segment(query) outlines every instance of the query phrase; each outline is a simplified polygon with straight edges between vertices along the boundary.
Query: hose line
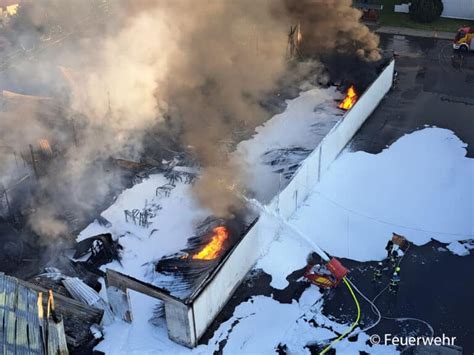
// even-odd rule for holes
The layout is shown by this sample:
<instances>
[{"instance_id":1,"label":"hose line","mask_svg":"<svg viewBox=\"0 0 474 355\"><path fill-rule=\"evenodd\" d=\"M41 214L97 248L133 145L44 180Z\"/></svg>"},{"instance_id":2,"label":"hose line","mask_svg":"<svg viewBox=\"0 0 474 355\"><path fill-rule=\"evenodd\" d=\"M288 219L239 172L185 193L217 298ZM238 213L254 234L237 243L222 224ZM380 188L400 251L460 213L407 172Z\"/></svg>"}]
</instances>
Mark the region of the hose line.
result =
<instances>
[{"instance_id":1,"label":"hose line","mask_svg":"<svg viewBox=\"0 0 474 355\"><path fill-rule=\"evenodd\" d=\"M380 311L373 302L364 295L356 286L350 279L348 281L352 286L371 306L373 311L375 311L377 316L377 320L373 323L367 327L358 331L356 334L357 334L368 331L378 325L382 318L382 316Z\"/></svg>"},{"instance_id":2,"label":"hose line","mask_svg":"<svg viewBox=\"0 0 474 355\"><path fill-rule=\"evenodd\" d=\"M344 276L343 281L349 290L353 298L357 308L357 317L349 329L337 338L331 342L328 346L321 351L320 354L321 355L325 354L328 351L338 342L351 333L358 324L361 316L361 311L359 302L351 286L347 280Z\"/></svg>"}]
</instances>

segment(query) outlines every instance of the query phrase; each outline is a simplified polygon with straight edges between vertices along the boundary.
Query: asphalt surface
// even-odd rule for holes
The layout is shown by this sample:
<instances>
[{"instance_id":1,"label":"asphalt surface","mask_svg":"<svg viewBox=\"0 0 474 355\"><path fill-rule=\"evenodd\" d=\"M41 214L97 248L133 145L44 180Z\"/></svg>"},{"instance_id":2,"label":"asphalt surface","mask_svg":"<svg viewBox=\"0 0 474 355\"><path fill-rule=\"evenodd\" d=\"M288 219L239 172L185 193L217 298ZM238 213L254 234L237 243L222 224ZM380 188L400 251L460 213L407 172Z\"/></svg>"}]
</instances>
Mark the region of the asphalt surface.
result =
<instances>
[{"instance_id":1,"label":"asphalt surface","mask_svg":"<svg viewBox=\"0 0 474 355\"><path fill-rule=\"evenodd\" d=\"M351 149L377 154L404 135L429 126L435 126L450 129L467 144L467 156L474 158L474 53L463 57L451 50L451 42L445 40L387 35L381 35L382 49L397 52L396 69L399 75L397 84L387 95L380 105L359 131L350 144ZM474 278L471 273L474 268L474 253L463 257L455 255L445 249L445 245L434 241L420 247L412 246L401 263L401 280L398 293L394 296L384 291L375 302L385 317L407 317L423 319L433 327L435 336L457 337L455 344L463 347L465 354L474 354ZM270 285L271 277L258 270L254 271L238 289L201 341L207 342L221 323L231 317L237 305L255 295L268 295L283 303L290 303L293 299L298 300L306 287L313 287L301 281L303 270L297 270L287 278L291 284L283 290L275 290ZM351 271L351 279L371 300L388 284L390 272L387 268L379 284L371 282L375 263L360 263L349 260L341 260ZM349 322L355 319L356 311L352 298L346 288L329 291L325 297L323 313L341 322ZM384 319L368 334L394 334L420 336L431 334L426 324L414 321L399 321ZM362 302L362 325L370 325L376 318L369 305ZM319 346L311 346L312 352L317 353ZM225 345L224 340L221 344L221 352ZM403 353L411 353L412 348Z\"/></svg>"},{"instance_id":2,"label":"asphalt surface","mask_svg":"<svg viewBox=\"0 0 474 355\"><path fill-rule=\"evenodd\" d=\"M399 74L398 84L386 97L356 135L351 145L352 150L361 150L372 153L378 153L403 135L422 128L426 125L450 129L463 141L468 144L468 157L474 157L474 53L463 56L453 52L450 41L423 38L385 35L381 35L382 47L386 50L397 52L396 69Z\"/></svg>"},{"instance_id":3,"label":"asphalt surface","mask_svg":"<svg viewBox=\"0 0 474 355\"><path fill-rule=\"evenodd\" d=\"M377 263L359 263L341 258L341 262L351 270L350 277L360 290L371 300L380 295L374 302L384 317L399 318L418 318L433 326L434 336L456 337L455 345L462 346L465 354L473 354L474 329L472 324L474 291L471 272L474 264L474 255L460 257L449 252L442 243L432 241L426 245L419 247L412 245L401 262L401 279L398 291L395 295L383 289L388 285L393 268L386 261L386 267L379 282L373 282L373 273ZM413 320L398 321L393 319L382 319L379 325L368 331L369 335L376 334L382 337L386 334L405 336L431 336L431 331L426 324ZM357 311L348 290L343 287L327 295L322 313L345 322L352 322ZM359 296L362 309L361 327L364 328L374 323L377 318L370 305Z\"/></svg>"},{"instance_id":4,"label":"asphalt surface","mask_svg":"<svg viewBox=\"0 0 474 355\"><path fill-rule=\"evenodd\" d=\"M374 153L378 153L402 136L427 126L435 126L452 130L459 138L467 144L467 157L474 158L474 53L463 56L451 50L451 41L411 37L385 35L381 37L383 48L397 52L396 69L399 75L398 83L359 131L351 144L351 149ZM412 248L403 261L402 279L398 296L392 297L385 293L379 299L381 312L397 316L421 318L429 322L433 327L436 335L457 336L456 344L462 346L465 354L474 354L474 326L472 322L474 314L474 278L471 272L474 268L474 252L469 256L461 257L439 250L440 244L433 242L425 246ZM373 269L362 271L367 264L357 266L352 277L371 294L375 291L368 280ZM379 334L394 333L400 322L384 321L370 333ZM426 327L415 322L404 322L402 332L416 331L418 326L420 332L426 331ZM329 314L333 307L340 307L332 302L325 307ZM338 301L336 296L332 301Z\"/></svg>"}]
</instances>

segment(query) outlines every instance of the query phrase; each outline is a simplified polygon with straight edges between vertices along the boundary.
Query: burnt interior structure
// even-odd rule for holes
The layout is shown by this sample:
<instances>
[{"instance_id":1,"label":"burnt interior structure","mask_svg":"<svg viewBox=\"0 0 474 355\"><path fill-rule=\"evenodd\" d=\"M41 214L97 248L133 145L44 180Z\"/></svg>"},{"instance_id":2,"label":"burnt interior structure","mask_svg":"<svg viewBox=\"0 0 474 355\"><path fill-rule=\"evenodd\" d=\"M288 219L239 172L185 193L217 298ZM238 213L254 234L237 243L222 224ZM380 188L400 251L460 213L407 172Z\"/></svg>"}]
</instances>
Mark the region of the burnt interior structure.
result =
<instances>
[{"instance_id":1,"label":"burnt interior structure","mask_svg":"<svg viewBox=\"0 0 474 355\"><path fill-rule=\"evenodd\" d=\"M76 243L76 235L95 220L105 226L110 223L99 214L112 204L123 190L140 182L155 173L162 173L168 183L156 189L156 196L169 196L176 183L195 184L200 169L206 167L206 162L184 138L181 115L185 116L194 110L175 113L171 110L138 131L131 129L127 138L140 135L139 150L124 138L119 149L110 153L108 144L89 155L74 155L91 143L87 136L92 132L96 141L110 134L115 142L112 117L115 108L108 88L103 90L107 110L102 117L87 117L71 105L74 92L74 74L80 77L87 68L86 63L69 62L57 54L79 48L84 39L107 36L107 30L115 34L139 12L140 4L126 12L124 24L114 12L119 3L105 0L76 1L75 7L61 7L58 2L41 10L45 15L39 27L34 21L28 22L28 12L21 14L8 30L0 35L0 116L8 128L17 127L31 117L45 129L44 135L17 141L11 138L7 128L0 131L0 164L9 174L0 177L0 270L29 282L37 288L52 290L63 298L72 296L55 277L56 273L72 278L77 277L95 291L100 291L99 278L106 277L112 304L127 303L125 295L128 289L135 289L163 300L171 339L192 347L199 339L194 303L221 271L258 221L258 217L252 210L233 211L233 216L226 218L209 217L197 226L185 249L149 263L148 283L111 270L103 272L100 268L114 260L119 262L122 249L118 235L101 234ZM267 113L265 120L287 108L285 101L299 95L302 81L319 86L339 85L342 92L352 83L362 92L379 73L381 62L367 62L352 55L313 57L305 55L288 59L280 76L269 91L256 98L244 87L240 94ZM231 153L240 141L250 138L259 122L246 122L246 117L232 117L231 106L224 103L225 109L218 111L220 121L234 120L227 135L216 143L216 148ZM300 165L289 161L305 159L311 152L302 148L269 150L263 157L264 163L275 167L274 172L289 181ZM65 318L65 331L72 348L94 346L89 327L75 328L71 320ZM125 211L125 220L143 227L148 226L154 212L146 209ZM191 93L207 99L206 93L215 93L214 82L220 82L212 75ZM324 74L319 64L310 70L300 70L299 63L316 59L324 64ZM178 95L168 104L189 106L187 100L179 101L183 95ZM115 308L117 313L130 321L132 312ZM94 311L90 321L101 322L102 313ZM77 157L82 157L82 170L76 171ZM222 239L216 229L224 228L226 236ZM134 104L132 116L134 120L139 107ZM36 2L25 2L25 7L36 6ZM101 46L96 46L92 52L100 52ZM71 258L88 258L79 261ZM225 290L232 293L232 286ZM214 42L212 38L205 46Z\"/></svg>"},{"instance_id":2,"label":"burnt interior structure","mask_svg":"<svg viewBox=\"0 0 474 355\"><path fill-rule=\"evenodd\" d=\"M258 221L258 217L250 213L246 220L242 220L238 223L209 218L200 225L205 235L210 236L207 232L212 226L225 224L229 230L230 237L219 256L211 260L193 260L191 254L202 250L209 238L200 238L197 234L190 246L181 252L161 259L155 265L155 271L165 276L164 278L157 277L152 284L145 282L111 269L107 269L106 274L107 293L111 307L115 314L121 316L123 320L129 322L133 321L133 314L128 295L130 289L144 294L162 301L162 303L158 303L155 317L165 317L169 338L178 343L191 348L196 346L203 332L198 332L196 328L197 318L195 312L195 303L211 282L215 279L230 257ZM238 285L239 280L235 280Z\"/></svg>"},{"instance_id":3,"label":"burnt interior structure","mask_svg":"<svg viewBox=\"0 0 474 355\"><path fill-rule=\"evenodd\" d=\"M187 248L177 253L163 257L154 263L153 285L161 288L171 295L176 297L187 303L192 302L193 296L196 295L220 264L245 235L248 229L255 223L257 216L252 211L247 211L246 215L242 213L232 218L222 218L208 217L197 226L195 235L188 239L188 244ZM214 257L206 259L201 259L196 256L212 243L215 236L214 230L221 227L225 228L228 237L223 241Z\"/></svg>"}]
</instances>

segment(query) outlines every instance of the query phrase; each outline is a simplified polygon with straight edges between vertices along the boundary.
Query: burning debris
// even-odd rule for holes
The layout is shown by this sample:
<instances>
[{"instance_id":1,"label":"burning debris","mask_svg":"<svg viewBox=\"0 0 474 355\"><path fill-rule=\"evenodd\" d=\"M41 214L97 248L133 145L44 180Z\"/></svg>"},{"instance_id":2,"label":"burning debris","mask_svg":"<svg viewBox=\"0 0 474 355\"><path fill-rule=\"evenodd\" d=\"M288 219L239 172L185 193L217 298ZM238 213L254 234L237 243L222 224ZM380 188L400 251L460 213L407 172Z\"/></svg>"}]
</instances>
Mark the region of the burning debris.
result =
<instances>
[{"instance_id":1,"label":"burning debris","mask_svg":"<svg viewBox=\"0 0 474 355\"><path fill-rule=\"evenodd\" d=\"M192 256L192 259L197 260L213 260L220 256L223 250L224 244L228 238L229 234L225 226L218 226L213 229L213 233L210 241L206 244L202 250Z\"/></svg>"},{"instance_id":2,"label":"burning debris","mask_svg":"<svg viewBox=\"0 0 474 355\"><path fill-rule=\"evenodd\" d=\"M154 264L154 284L168 290L174 295L183 299L190 296L203 282L233 247L238 243L249 227L245 217L237 217L233 219L217 219L213 217L207 218L197 226L195 236L189 239L187 248L177 253L163 257Z\"/></svg>"},{"instance_id":3,"label":"burning debris","mask_svg":"<svg viewBox=\"0 0 474 355\"><path fill-rule=\"evenodd\" d=\"M297 95L303 76L315 83L325 82L319 60L334 51L366 63L377 58L377 38L358 22L358 13L351 8L349 0L324 0L315 5L314 1L286 0L271 2L209 0L205 6L191 9L185 0L170 2L130 1L110 3L106 0L62 2L47 0L43 2L25 2L9 20L5 38L0 34L2 58L0 62L0 161L2 168L0 183L0 214L29 238L4 237L0 250L18 264L37 247L35 264L44 264L43 254L56 259L56 252L70 245L76 232L95 219L109 229L111 223L97 215L113 201L121 189L141 181L153 172L162 173L168 182L156 188L156 198L167 198L179 183L190 184L196 200L215 215L199 225L183 251L163 258L152 264L154 281L186 295L205 280L240 240L252 218L241 216L246 212L235 190L246 189L246 166L228 157L238 142L251 136L255 128L267 119L273 109L282 110L287 95ZM74 258L86 260L49 271L32 279L30 270L25 278L55 289L55 294L72 297L90 305L104 305L97 299L99 267L115 260L120 261L122 246L108 233L87 238L76 244ZM262 158L287 178L299 167L292 159L301 160L310 151L297 147L270 152ZM146 203L144 209L123 210L125 221L147 229L161 209L160 203ZM52 332L63 324L55 309L53 295L49 293L46 318L43 313L43 294L39 292L37 308L46 323L41 331ZM358 100L355 90L343 101L341 109L348 109ZM323 17L328 15L345 19L337 28ZM66 317L64 324L69 341L71 330ZM276 87L293 87L282 94ZM285 44L291 61L285 59ZM55 343L63 343L59 335Z\"/></svg>"},{"instance_id":4,"label":"burning debris","mask_svg":"<svg viewBox=\"0 0 474 355\"><path fill-rule=\"evenodd\" d=\"M357 101L358 99L358 95L353 85L351 85L347 90L346 95L342 102L338 105L338 107L344 110L350 110Z\"/></svg>"}]
</instances>

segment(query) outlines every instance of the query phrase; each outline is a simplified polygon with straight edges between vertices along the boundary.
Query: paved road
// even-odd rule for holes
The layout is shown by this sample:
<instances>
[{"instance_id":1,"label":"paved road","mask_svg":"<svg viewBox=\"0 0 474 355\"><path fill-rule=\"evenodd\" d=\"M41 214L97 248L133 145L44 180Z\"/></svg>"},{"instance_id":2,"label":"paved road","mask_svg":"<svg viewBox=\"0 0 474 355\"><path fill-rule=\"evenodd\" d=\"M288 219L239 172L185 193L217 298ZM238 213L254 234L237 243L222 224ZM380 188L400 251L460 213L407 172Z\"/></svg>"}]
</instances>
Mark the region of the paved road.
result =
<instances>
[{"instance_id":1,"label":"paved road","mask_svg":"<svg viewBox=\"0 0 474 355\"><path fill-rule=\"evenodd\" d=\"M427 125L450 129L467 144L467 156L474 158L474 55L461 56L453 52L449 41L393 35L381 35L383 49L394 50L399 54L396 63L399 79L397 87L392 90L356 135L351 144L352 150L361 150L376 154L404 135L423 128ZM427 320L434 328L436 335L457 336L457 344L463 346L466 354L474 353L474 327L472 323L474 292L474 285L472 275L469 270L474 270L474 253L465 257L455 256L449 252L437 250L442 244L434 242L422 247L414 247L403 262L402 282L398 296L392 299L385 292L379 300L382 312L391 316L417 317ZM379 286L373 286L370 281L373 271L371 263L362 263L344 262L353 267L352 276L360 286L374 297L379 291ZM415 322L398 323L391 321L384 321L371 332L379 334L402 332L427 332L426 327ZM341 305L352 308L350 295L336 292L336 296L326 303L325 310L328 314L339 314ZM366 314L371 312L368 306Z\"/></svg>"},{"instance_id":2,"label":"paved road","mask_svg":"<svg viewBox=\"0 0 474 355\"><path fill-rule=\"evenodd\" d=\"M382 26L375 31L376 33L383 34L402 35L419 37L432 38L451 40L455 37L455 33L438 31L426 30L414 29L402 27Z\"/></svg>"},{"instance_id":3,"label":"paved road","mask_svg":"<svg viewBox=\"0 0 474 355\"><path fill-rule=\"evenodd\" d=\"M474 53L463 56L453 52L450 41L400 36L383 35L381 38L384 49L396 51L399 55L396 64L396 68L399 74L399 84L385 99L366 123L357 134L352 145L354 150L362 150L373 153L378 153L403 135L422 128L427 125L450 129L462 140L468 144L468 157L474 157Z\"/></svg>"}]
</instances>

